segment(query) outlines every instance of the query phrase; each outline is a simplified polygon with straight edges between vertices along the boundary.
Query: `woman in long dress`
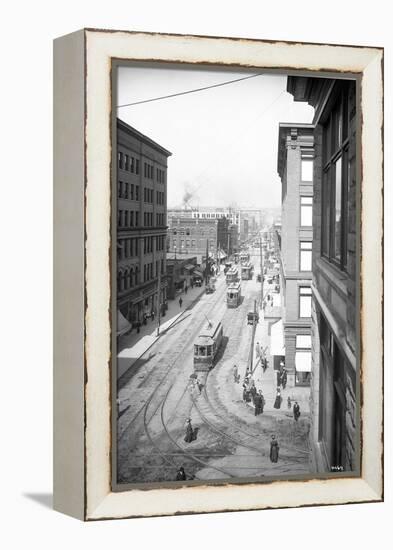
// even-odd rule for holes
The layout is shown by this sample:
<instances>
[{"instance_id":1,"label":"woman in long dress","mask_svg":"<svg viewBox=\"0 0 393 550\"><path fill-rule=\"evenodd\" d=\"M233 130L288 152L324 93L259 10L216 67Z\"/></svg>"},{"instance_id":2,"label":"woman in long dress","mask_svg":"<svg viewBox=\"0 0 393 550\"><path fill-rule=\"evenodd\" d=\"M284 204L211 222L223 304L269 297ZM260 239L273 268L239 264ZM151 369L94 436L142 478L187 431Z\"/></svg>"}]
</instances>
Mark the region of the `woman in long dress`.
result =
<instances>
[{"instance_id":1,"label":"woman in long dress","mask_svg":"<svg viewBox=\"0 0 393 550\"><path fill-rule=\"evenodd\" d=\"M184 438L185 443L189 443L193 441L193 430L192 426L191 421L189 418L187 421L186 432L186 434Z\"/></svg>"},{"instance_id":2,"label":"woman in long dress","mask_svg":"<svg viewBox=\"0 0 393 550\"><path fill-rule=\"evenodd\" d=\"M277 463L278 461L279 451L279 447L278 442L275 437L274 435L271 436L270 449L270 458L271 462Z\"/></svg>"}]
</instances>

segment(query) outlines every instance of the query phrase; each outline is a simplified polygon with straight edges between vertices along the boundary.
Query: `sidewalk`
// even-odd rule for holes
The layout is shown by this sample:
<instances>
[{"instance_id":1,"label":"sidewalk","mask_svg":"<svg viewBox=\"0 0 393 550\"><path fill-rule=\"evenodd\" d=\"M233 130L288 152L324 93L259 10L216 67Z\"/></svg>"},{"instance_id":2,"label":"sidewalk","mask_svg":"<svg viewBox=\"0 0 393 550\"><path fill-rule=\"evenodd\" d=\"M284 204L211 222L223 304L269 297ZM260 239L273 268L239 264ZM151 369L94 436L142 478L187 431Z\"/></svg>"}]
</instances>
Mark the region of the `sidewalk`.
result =
<instances>
[{"instance_id":1,"label":"sidewalk","mask_svg":"<svg viewBox=\"0 0 393 550\"><path fill-rule=\"evenodd\" d=\"M270 354L270 337L268 334L268 324L264 317L264 313L261 309L259 322L256 328L254 343L253 358L253 375L257 389L262 389L266 404L265 411L280 414L292 414L292 408L294 401L298 401L302 413L309 413L309 387L296 386L292 387L281 388L282 405L280 409L275 409L273 406L276 394L277 384L276 371L273 367L273 358ZM267 347L266 354L268 362L268 367L264 374L260 360L257 356L255 346L258 341L262 349ZM290 397L292 404L291 409L287 409L287 398Z\"/></svg>"},{"instance_id":2,"label":"sidewalk","mask_svg":"<svg viewBox=\"0 0 393 550\"><path fill-rule=\"evenodd\" d=\"M160 336L157 336L157 316L154 320L148 319L146 325L142 325L138 334L136 328L119 338L118 346L117 365L117 375L118 379L163 335L168 328L172 325L188 310L196 303L205 292L205 284L203 283L201 287L188 288L187 294L183 291L173 300L168 300L168 309L165 316L160 319ZM180 296L183 302L180 309L179 302Z\"/></svg>"}]
</instances>

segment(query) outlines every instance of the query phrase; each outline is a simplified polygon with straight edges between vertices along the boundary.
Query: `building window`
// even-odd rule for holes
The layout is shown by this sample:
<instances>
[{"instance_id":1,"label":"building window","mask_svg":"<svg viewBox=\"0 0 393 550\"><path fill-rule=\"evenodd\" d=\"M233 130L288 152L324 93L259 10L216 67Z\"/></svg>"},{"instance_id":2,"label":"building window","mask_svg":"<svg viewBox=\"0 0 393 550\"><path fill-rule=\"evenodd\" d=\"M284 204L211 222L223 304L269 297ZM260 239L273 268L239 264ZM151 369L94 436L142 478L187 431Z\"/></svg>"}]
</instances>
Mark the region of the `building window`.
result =
<instances>
[{"instance_id":1,"label":"building window","mask_svg":"<svg viewBox=\"0 0 393 550\"><path fill-rule=\"evenodd\" d=\"M335 88L335 102L323 128L323 168L322 191L322 222L321 251L322 255L342 269L346 269L347 258L348 208L349 164L348 158L349 138L349 86L354 84L340 83Z\"/></svg>"},{"instance_id":2,"label":"building window","mask_svg":"<svg viewBox=\"0 0 393 550\"><path fill-rule=\"evenodd\" d=\"M123 153L119 152L118 155L118 167L122 169L123 167Z\"/></svg>"},{"instance_id":3,"label":"building window","mask_svg":"<svg viewBox=\"0 0 393 550\"><path fill-rule=\"evenodd\" d=\"M296 338L295 363L295 384L297 385L306 386L310 385L311 365L311 335L297 335Z\"/></svg>"},{"instance_id":4,"label":"building window","mask_svg":"<svg viewBox=\"0 0 393 550\"><path fill-rule=\"evenodd\" d=\"M311 289L308 285L307 287L299 287L299 318L307 318L311 317Z\"/></svg>"},{"instance_id":5,"label":"building window","mask_svg":"<svg viewBox=\"0 0 393 550\"><path fill-rule=\"evenodd\" d=\"M301 201L300 212L300 223L301 227L311 227L312 225L312 208L313 198L311 197L305 196L301 196L300 201Z\"/></svg>"},{"instance_id":6,"label":"building window","mask_svg":"<svg viewBox=\"0 0 393 550\"><path fill-rule=\"evenodd\" d=\"M313 180L313 159L311 158L302 158L301 161L301 180L304 182L312 182Z\"/></svg>"},{"instance_id":7,"label":"building window","mask_svg":"<svg viewBox=\"0 0 393 550\"><path fill-rule=\"evenodd\" d=\"M308 241L301 241L300 244L300 271L311 271L312 269L312 242Z\"/></svg>"}]
</instances>

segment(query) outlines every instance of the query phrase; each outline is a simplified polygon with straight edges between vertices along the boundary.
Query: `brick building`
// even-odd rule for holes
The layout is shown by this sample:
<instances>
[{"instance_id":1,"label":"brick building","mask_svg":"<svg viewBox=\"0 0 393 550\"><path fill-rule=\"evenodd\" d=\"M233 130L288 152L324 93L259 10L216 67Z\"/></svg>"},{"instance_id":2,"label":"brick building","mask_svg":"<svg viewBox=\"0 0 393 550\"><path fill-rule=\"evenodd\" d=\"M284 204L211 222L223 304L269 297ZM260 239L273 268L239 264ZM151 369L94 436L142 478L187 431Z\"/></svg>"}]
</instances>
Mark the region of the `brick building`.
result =
<instances>
[{"instance_id":1,"label":"brick building","mask_svg":"<svg viewBox=\"0 0 393 550\"><path fill-rule=\"evenodd\" d=\"M172 254L176 252L177 257L185 254L199 256L206 255L206 248L208 244L209 255L215 257L217 253L218 241L218 219L202 219L186 217L172 217L168 219L169 226L168 230L169 250Z\"/></svg>"},{"instance_id":2,"label":"brick building","mask_svg":"<svg viewBox=\"0 0 393 550\"><path fill-rule=\"evenodd\" d=\"M277 169L281 180L282 200L280 246L280 270L283 338L285 350L285 364L288 375L288 386L310 385L311 359L311 304L312 248L313 233L312 222L314 138L313 134L314 126L309 124L294 124L280 123L279 128Z\"/></svg>"},{"instance_id":3,"label":"brick building","mask_svg":"<svg viewBox=\"0 0 393 550\"><path fill-rule=\"evenodd\" d=\"M118 118L117 123L117 255L117 307L121 314L120 319L124 318L131 324L143 320L144 315L148 316L157 309L159 271L161 276L161 304L166 300L166 234L167 160L171 153Z\"/></svg>"},{"instance_id":4,"label":"brick building","mask_svg":"<svg viewBox=\"0 0 393 550\"><path fill-rule=\"evenodd\" d=\"M314 120L313 223L312 293L312 365L310 405L312 413L311 441L313 446L315 464L317 471L329 471L337 469L348 471L358 469L359 461L358 444L358 363L359 351L357 311L357 285L359 278L358 261L359 255L358 244L359 226L356 205L356 87L355 81L301 77L288 77L287 89L294 97L295 101L306 101L315 108Z\"/></svg>"}]
</instances>

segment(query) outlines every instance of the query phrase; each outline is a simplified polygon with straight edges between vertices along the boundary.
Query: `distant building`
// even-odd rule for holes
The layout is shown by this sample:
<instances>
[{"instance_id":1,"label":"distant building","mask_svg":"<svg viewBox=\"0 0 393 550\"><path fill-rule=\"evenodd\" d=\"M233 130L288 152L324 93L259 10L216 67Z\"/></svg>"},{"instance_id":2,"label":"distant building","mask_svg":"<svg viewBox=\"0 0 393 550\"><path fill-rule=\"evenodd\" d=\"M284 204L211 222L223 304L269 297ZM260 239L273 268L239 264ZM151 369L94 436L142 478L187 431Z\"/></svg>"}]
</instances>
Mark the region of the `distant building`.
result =
<instances>
[{"instance_id":1,"label":"distant building","mask_svg":"<svg viewBox=\"0 0 393 550\"><path fill-rule=\"evenodd\" d=\"M223 217L218 219L217 228L217 245L220 250L225 252L227 256L230 244L230 238L229 229L230 223L229 218Z\"/></svg>"},{"instance_id":2,"label":"distant building","mask_svg":"<svg viewBox=\"0 0 393 550\"><path fill-rule=\"evenodd\" d=\"M229 248L228 255L231 255L238 252L239 250L239 236L238 229L237 225L233 224L229 224Z\"/></svg>"},{"instance_id":3,"label":"distant building","mask_svg":"<svg viewBox=\"0 0 393 550\"><path fill-rule=\"evenodd\" d=\"M198 271L197 260L197 256L188 256L178 257L175 259L173 255L167 255L167 279L168 283L167 290L167 295L168 299L175 299L178 293L184 290L191 285L191 278L196 273L203 277L203 274L201 270Z\"/></svg>"},{"instance_id":4,"label":"distant building","mask_svg":"<svg viewBox=\"0 0 393 550\"><path fill-rule=\"evenodd\" d=\"M279 128L277 169L281 180L282 196L281 227L276 223L273 228L273 234L280 246L280 282L283 335L285 351L285 365L288 375L288 386L309 385L311 369L311 289L312 267L312 242L313 238L312 219L313 185L314 127L309 124L288 124L280 123Z\"/></svg>"},{"instance_id":5,"label":"distant building","mask_svg":"<svg viewBox=\"0 0 393 550\"><path fill-rule=\"evenodd\" d=\"M195 255L199 256L206 255L206 249L208 248L209 255L216 257L218 246L218 219L202 219L186 217L173 217L168 219L169 226L168 230L169 246L169 251L176 254L179 258L182 255Z\"/></svg>"},{"instance_id":6,"label":"distant building","mask_svg":"<svg viewBox=\"0 0 393 550\"><path fill-rule=\"evenodd\" d=\"M311 435L316 469L320 471L353 470L358 467L358 433L357 414L360 398L357 393L359 344L357 337L357 284L359 280L357 265L359 254L358 242L359 230L356 207L356 81L299 77L288 77L287 90L293 95L295 100L308 102L315 110L313 193L313 240L311 313L312 317L312 348L311 415L312 420Z\"/></svg>"},{"instance_id":7,"label":"distant building","mask_svg":"<svg viewBox=\"0 0 393 550\"><path fill-rule=\"evenodd\" d=\"M146 316L157 310L158 300L158 285L159 271L161 276L161 304L166 300L166 234L167 160L171 153L118 118L117 123L117 244L117 304L121 320L125 319L132 324L142 320Z\"/></svg>"}]
</instances>

